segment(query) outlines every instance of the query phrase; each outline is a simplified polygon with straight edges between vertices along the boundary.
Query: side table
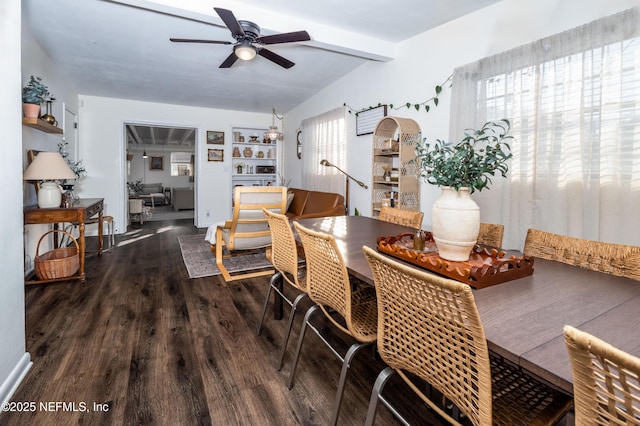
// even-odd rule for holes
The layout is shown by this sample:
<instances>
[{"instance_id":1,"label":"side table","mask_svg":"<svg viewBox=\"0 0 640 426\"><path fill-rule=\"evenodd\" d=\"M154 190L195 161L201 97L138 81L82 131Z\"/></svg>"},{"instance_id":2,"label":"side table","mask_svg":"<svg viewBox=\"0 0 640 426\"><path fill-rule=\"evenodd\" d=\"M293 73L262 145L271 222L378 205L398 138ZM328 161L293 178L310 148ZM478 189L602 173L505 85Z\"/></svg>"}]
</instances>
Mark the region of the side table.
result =
<instances>
[{"instance_id":1,"label":"side table","mask_svg":"<svg viewBox=\"0 0 640 426\"><path fill-rule=\"evenodd\" d=\"M25 277L25 284L37 284L58 281L77 280L86 281L84 268L85 262L85 225L92 216L98 215L98 255L101 255L102 250L104 198L92 198L90 199L81 199L71 207L44 208L40 208L36 206L28 206L23 209L24 220L24 224L53 224L54 229L58 229L58 224L66 222L74 223L78 223L79 235L78 241L79 251L79 270L74 276L47 280L31 280L32 273ZM58 247L58 241L57 236L54 236L54 246Z\"/></svg>"}]
</instances>

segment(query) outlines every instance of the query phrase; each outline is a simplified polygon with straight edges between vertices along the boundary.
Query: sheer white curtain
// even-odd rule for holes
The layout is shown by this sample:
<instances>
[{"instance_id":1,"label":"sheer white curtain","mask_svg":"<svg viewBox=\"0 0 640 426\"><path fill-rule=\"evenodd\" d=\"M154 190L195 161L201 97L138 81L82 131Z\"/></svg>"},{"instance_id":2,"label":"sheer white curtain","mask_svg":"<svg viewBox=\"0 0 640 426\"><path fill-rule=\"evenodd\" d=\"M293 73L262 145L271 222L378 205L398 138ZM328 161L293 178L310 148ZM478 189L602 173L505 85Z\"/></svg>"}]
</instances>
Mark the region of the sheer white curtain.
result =
<instances>
[{"instance_id":1,"label":"sheer white curtain","mask_svg":"<svg viewBox=\"0 0 640 426\"><path fill-rule=\"evenodd\" d=\"M346 169L346 127L345 118L346 110L343 106L311 118L302 121L302 156L303 160L302 181L304 189L338 193L344 195L345 185L345 176L332 167L327 167L320 165L320 161L324 159L344 170Z\"/></svg>"},{"instance_id":2,"label":"sheer white curtain","mask_svg":"<svg viewBox=\"0 0 640 426\"><path fill-rule=\"evenodd\" d=\"M456 69L453 82L450 137L455 141L460 140L465 128L476 128L489 120L507 118L512 122L513 157L507 179L496 177L491 188L473 195L481 208L481 221L502 223L505 227L504 247L522 249L528 227L581 238L627 244L640 245L640 26L638 8L635 8Z\"/></svg>"}]
</instances>

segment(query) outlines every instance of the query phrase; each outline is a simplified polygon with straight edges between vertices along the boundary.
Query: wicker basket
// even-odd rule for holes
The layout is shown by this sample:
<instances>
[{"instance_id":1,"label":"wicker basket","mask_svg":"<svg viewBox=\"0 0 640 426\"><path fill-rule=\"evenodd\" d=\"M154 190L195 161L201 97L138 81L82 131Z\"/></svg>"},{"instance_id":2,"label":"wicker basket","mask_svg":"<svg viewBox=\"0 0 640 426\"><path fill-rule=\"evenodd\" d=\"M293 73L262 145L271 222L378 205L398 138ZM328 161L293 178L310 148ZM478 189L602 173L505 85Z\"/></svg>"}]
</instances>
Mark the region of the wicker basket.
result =
<instances>
[{"instance_id":1,"label":"wicker basket","mask_svg":"<svg viewBox=\"0 0 640 426\"><path fill-rule=\"evenodd\" d=\"M75 238L68 232L61 230L52 230L42 235L37 246L34 262L34 267L37 277L42 280L58 279L73 276L79 269L79 246ZM75 245L75 247L55 248L39 256L40 245L45 236L53 232L59 232L65 234Z\"/></svg>"}]
</instances>

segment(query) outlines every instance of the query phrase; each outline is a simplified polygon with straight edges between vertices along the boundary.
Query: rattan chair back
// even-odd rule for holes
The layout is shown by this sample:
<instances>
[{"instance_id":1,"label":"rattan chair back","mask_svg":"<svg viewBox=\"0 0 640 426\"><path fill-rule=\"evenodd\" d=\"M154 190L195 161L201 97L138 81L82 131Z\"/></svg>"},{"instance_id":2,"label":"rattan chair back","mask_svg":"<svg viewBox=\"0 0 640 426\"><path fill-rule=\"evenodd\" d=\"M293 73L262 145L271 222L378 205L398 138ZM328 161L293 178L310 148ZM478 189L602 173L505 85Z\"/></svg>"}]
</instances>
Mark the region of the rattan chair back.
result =
<instances>
[{"instance_id":1,"label":"rattan chair back","mask_svg":"<svg viewBox=\"0 0 640 426\"><path fill-rule=\"evenodd\" d=\"M284 279L292 286L302 291L306 292L306 281L300 281L299 260L297 246L289 220L286 215L275 213L266 209L262 209L265 215L270 229L272 241L271 252L271 262L277 271L281 272Z\"/></svg>"},{"instance_id":2,"label":"rattan chair back","mask_svg":"<svg viewBox=\"0 0 640 426\"><path fill-rule=\"evenodd\" d=\"M477 243L480 244L497 248L502 248L502 244L504 231L504 226L500 224L481 223Z\"/></svg>"},{"instance_id":3,"label":"rattan chair back","mask_svg":"<svg viewBox=\"0 0 640 426\"><path fill-rule=\"evenodd\" d=\"M565 342L569 352L573 375L575 418L576 425L640 425L640 359L618 349L596 337L570 326L564 326Z\"/></svg>"},{"instance_id":4,"label":"rattan chair back","mask_svg":"<svg viewBox=\"0 0 640 426\"><path fill-rule=\"evenodd\" d=\"M560 262L592 270L608 273L613 275L631 278L635 280L640 280L640 246L636 246L608 243L565 236L534 229L529 229L526 238L523 253L527 255Z\"/></svg>"},{"instance_id":5,"label":"rattan chair back","mask_svg":"<svg viewBox=\"0 0 640 426\"><path fill-rule=\"evenodd\" d=\"M378 350L382 359L401 376L408 385L436 412L453 424L460 424L421 391L406 373L411 373L425 380L456 405L473 425L555 424L570 407L570 397L560 395L496 356L490 356L483 328L471 289L468 285L408 266L383 255L368 247L362 247L373 274L378 302Z\"/></svg>"},{"instance_id":6,"label":"rattan chair back","mask_svg":"<svg viewBox=\"0 0 640 426\"><path fill-rule=\"evenodd\" d=\"M419 229L421 228L424 215L423 212L406 210L395 208L387 206L383 206L378 217L377 218L384 221Z\"/></svg>"},{"instance_id":7,"label":"rattan chair back","mask_svg":"<svg viewBox=\"0 0 640 426\"><path fill-rule=\"evenodd\" d=\"M365 288L352 287L347 269L341 253L333 236L308 229L295 222L293 223L302 242L307 265L307 291L312 301L319 305L326 316L337 328L362 342L372 342L376 340L377 314L374 303L374 309L366 309L368 300L360 300L360 296L368 298L373 294ZM327 308L333 309L344 319L346 326L336 321Z\"/></svg>"},{"instance_id":8,"label":"rattan chair back","mask_svg":"<svg viewBox=\"0 0 640 426\"><path fill-rule=\"evenodd\" d=\"M404 372L412 373L425 380L449 399L475 424L491 424L491 375L487 344L475 303L469 286L395 262L365 246L364 251L373 273L378 303L378 352L387 365L395 369L416 393L439 414L455 424L453 419L420 391Z\"/></svg>"}]
</instances>

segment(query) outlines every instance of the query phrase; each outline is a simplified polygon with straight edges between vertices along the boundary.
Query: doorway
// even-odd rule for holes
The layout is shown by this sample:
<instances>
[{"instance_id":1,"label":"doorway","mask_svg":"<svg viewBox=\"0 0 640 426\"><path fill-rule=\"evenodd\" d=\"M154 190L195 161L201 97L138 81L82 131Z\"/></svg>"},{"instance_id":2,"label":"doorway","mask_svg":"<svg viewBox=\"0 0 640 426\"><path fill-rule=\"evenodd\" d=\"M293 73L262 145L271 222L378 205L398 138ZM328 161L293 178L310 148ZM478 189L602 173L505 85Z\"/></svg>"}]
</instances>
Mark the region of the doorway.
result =
<instances>
[{"instance_id":1,"label":"doorway","mask_svg":"<svg viewBox=\"0 0 640 426\"><path fill-rule=\"evenodd\" d=\"M198 129L193 127L177 125L133 122L126 122L123 126L126 156L125 179L127 187L125 204L130 223L149 221L181 219L190 219L196 224L196 195L195 184L197 152L196 145ZM130 202L134 203L134 211L129 209Z\"/></svg>"}]
</instances>

